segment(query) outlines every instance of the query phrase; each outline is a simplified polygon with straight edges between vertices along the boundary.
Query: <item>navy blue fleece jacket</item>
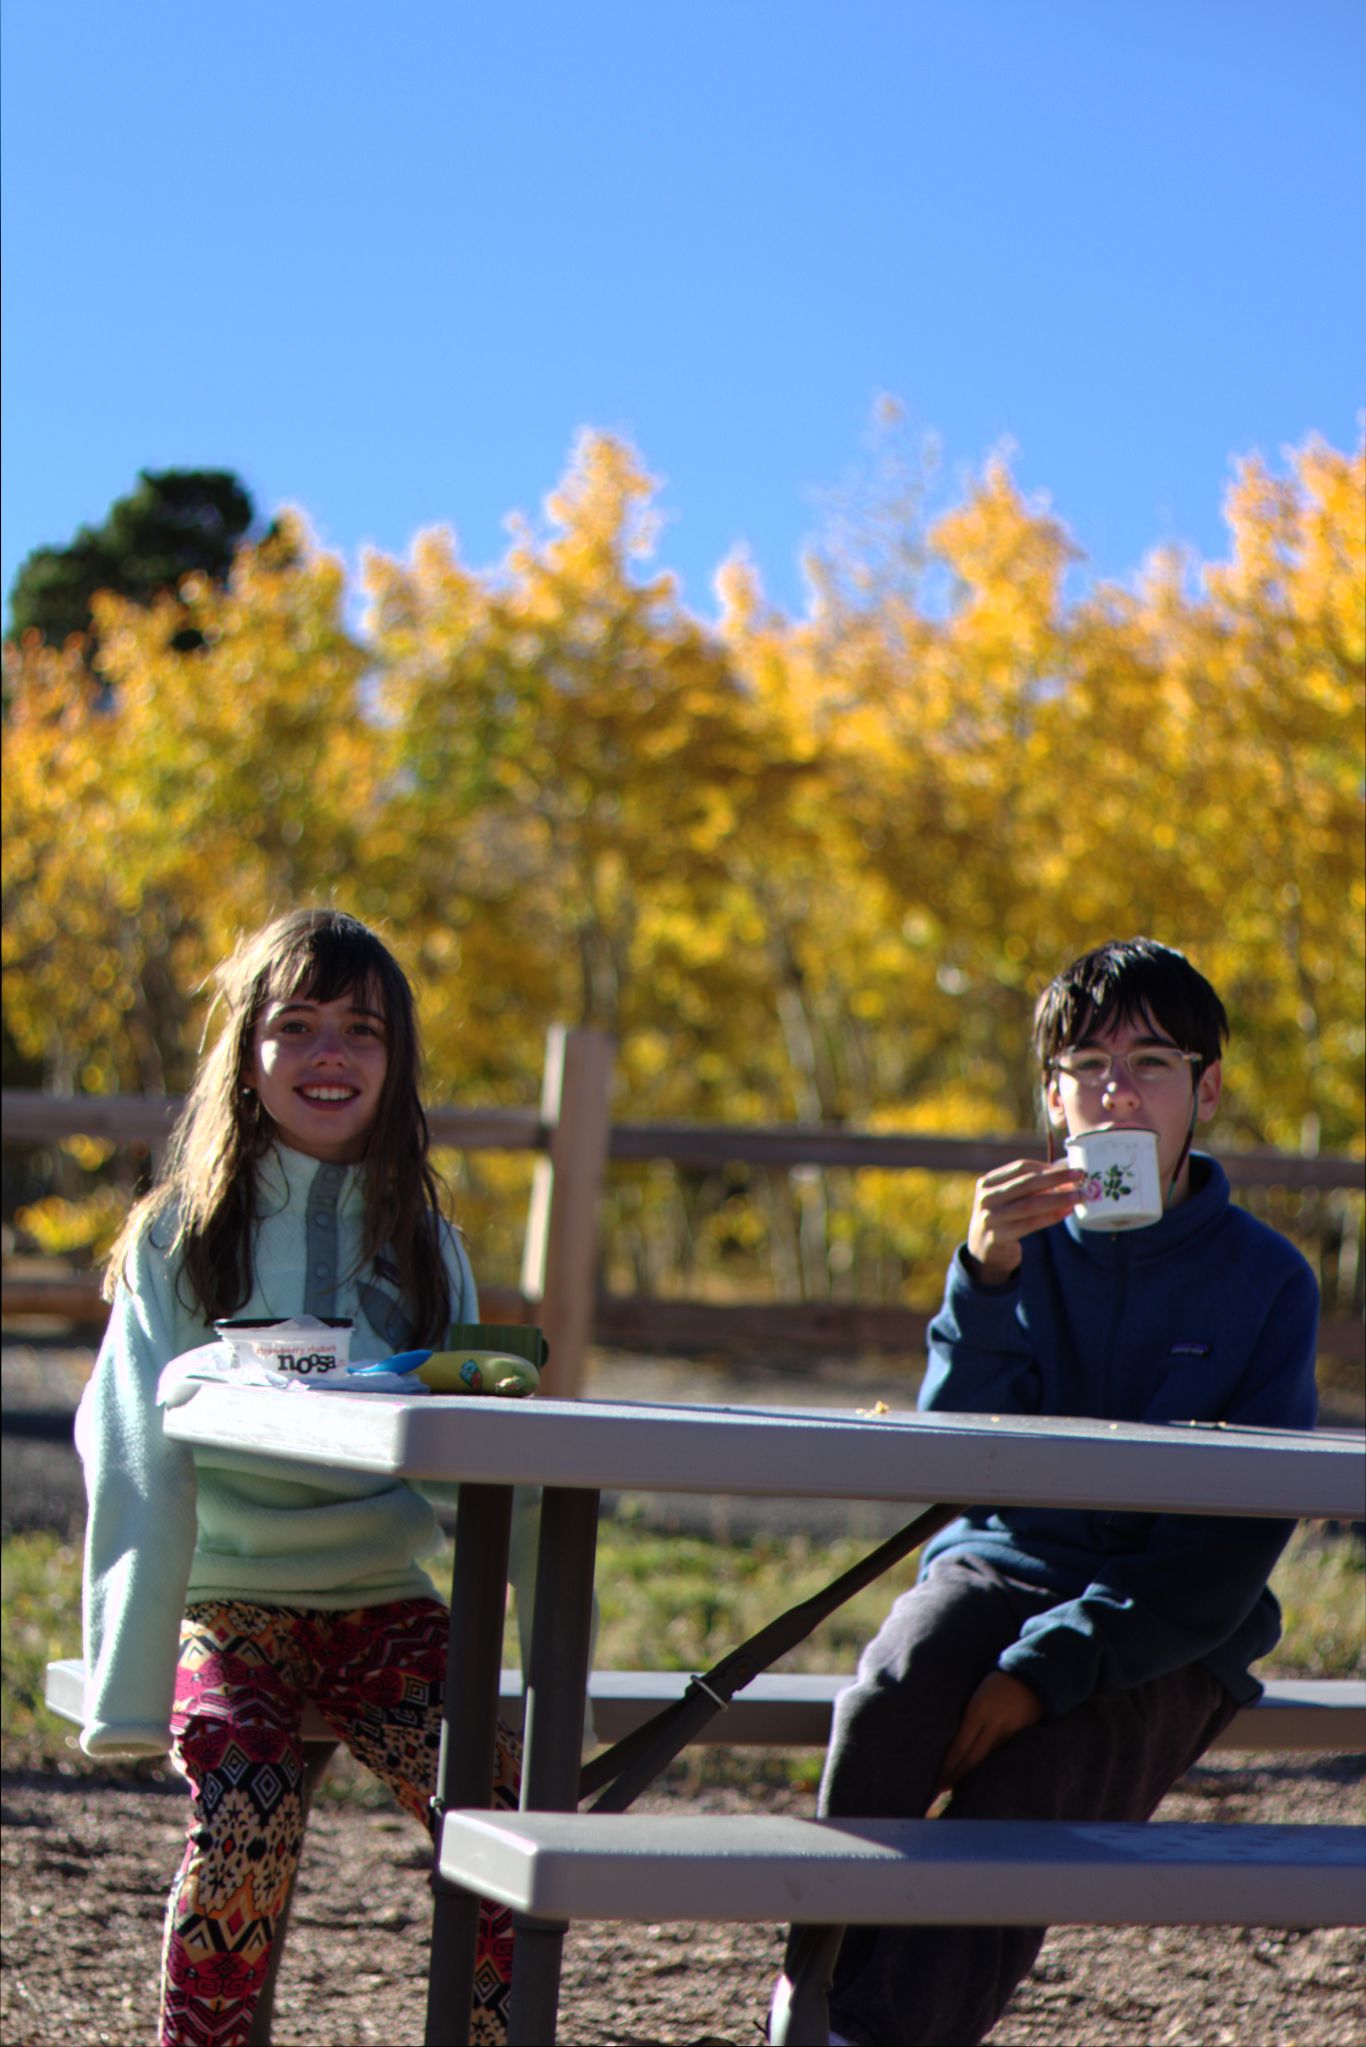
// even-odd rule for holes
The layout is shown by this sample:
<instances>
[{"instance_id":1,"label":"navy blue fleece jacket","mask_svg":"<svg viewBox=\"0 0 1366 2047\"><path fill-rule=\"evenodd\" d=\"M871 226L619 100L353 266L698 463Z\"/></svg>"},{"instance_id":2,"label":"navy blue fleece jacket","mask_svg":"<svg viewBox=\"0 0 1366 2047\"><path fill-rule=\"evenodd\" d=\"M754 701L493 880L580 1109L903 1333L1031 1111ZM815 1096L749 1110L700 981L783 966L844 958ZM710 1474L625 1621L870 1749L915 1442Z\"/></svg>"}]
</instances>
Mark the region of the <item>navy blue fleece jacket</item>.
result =
<instances>
[{"instance_id":1,"label":"navy blue fleece jacket","mask_svg":"<svg viewBox=\"0 0 1366 2047\"><path fill-rule=\"evenodd\" d=\"M1023 1240L1023 1264L1011 1285L989 1289L974 1282L960 1247L950 1268L944 1302L929 1331L929 1367L918 1403L925 1410L1078 1416L1143 1422L1198 1421L1309 1429L1316 1418L1317 1281L1305 1260L1284 1238L1230 1203L1228 1179L1216 1160L1195 1154L1188 1199L1147 1229L1112 1235L1082 1231L1074 1217ZM1248 1665L1272 1648L1280 1633L1279 1608L1266 1582L1294 1524L1281 1521L1034 1509L972 1510L927 1544L923 1569L936 1557L964 1549L1057 1595L1058 1604L1027 1622L999 1665L1035 1690L1052 1718L1083 1702L1097 1689L1125 1689L1196 1661L1208 1666L1241 1704L1260 1695Z\"/></svg>"}]
</instances>

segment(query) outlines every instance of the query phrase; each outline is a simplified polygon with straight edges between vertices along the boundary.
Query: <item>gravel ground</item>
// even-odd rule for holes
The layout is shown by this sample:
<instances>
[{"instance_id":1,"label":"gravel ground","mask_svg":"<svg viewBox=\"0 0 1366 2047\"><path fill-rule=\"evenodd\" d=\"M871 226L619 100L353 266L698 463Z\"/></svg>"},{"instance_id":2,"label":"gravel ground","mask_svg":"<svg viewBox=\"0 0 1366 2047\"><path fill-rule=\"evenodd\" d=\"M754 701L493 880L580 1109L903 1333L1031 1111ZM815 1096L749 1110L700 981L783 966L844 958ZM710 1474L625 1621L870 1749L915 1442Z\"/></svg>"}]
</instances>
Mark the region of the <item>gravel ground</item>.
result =
<instances>
[{"instance_id":1,"label":"gravel ground","mask_svg":"<svg viewBox=\"0 0 1366 2047\"><path fill-rule=\"evenodd\" d=\"M99 1774L74 1759L59 1772L6 1769L3 1779L3 1886L0 1890L0 2025L6 2047L143 2047L152 2039L159 1936L165 1892L182 1847L184 1787L160 1767ZM1362 2047L1366 1936L1360 1930L1056 1928L992 2037L995 2047L1147 2047L1166 2042L1235 2047ZM426 1846L410 1822L388 1806L361 1801L354 1767L342 1758L312 1817L277 2003L277 2047L395 2047L421 2038L428 1901ZM573 1929L566 1945L560 2038L569 2047L611 2043L688 2043L709 2032L756 2047L782 1937L777 1928L603 1925ZM1362 1820L1366 1758L1217 1756L1182 1780L1160 1810L1163 1818L1274 1821ZM753 1753L742 1762L703 1750L679 1762L639 1809L811 1811L811 1794L788 1787L773 1759ZM5 1527L78 1527L83 1503L74 1453L38 1432L5 1435ZM5 1351L5 1407L29 1414L75 1404L89 1355L30 1344ZM872 1373L833 1385L817 1366L801 1376L760 1367L725 1382L726 1399L779 1400L858 1405L901 1392ZM590 1390L642 1398L716 1398L715 1374L700 1388L688 1369L605 1359Z\"/></svg>"}]
</instances>

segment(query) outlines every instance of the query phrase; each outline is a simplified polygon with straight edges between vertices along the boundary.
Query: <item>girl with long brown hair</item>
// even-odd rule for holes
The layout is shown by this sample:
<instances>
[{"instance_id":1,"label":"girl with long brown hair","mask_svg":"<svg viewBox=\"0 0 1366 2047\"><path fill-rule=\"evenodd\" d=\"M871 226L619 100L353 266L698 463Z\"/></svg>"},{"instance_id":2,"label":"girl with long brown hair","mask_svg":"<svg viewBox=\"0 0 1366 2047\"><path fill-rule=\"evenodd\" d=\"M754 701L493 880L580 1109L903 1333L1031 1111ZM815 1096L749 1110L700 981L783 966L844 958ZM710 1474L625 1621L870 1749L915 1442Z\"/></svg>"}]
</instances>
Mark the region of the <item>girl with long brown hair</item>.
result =
<instances>
[{"instance_id":1,"label":"girl with long brown hair","mask_svg":"<svg viewBox=\"0 0 1366 2047\"><path fill-rule=\"evenodd\" d=\"M419 1089L419 1053L412 992L392 953L362 923L329 908L289 913L242 944L215 977L222 1025L190 1091L157 1186L134 1210L109 1262L110 1321L77 1427L89 1495L84 1599L87 1693L82 1745L92 1756L170 1754L193 1794L187 1848L170 1896L162 1954L161 2047L211 2038L226 2047L249 2044L298 1862L306 1814L302 1713L309 1703L418 1820L429 1826L440 1731L448 1617L419 1561L437 1536L432 1504L407 1482L273 1461L268 1473L246 1456L190 1450L165 1438L156 1389L167 1362L213 1338L213 1322L226 1317L349 1316L359 1353L377 1358L442 1339L449 1323L478 1320L477 1294L462 1240L440 1209ZM511 1948L510 1915L483 1906L474 2040L503 2038ZM500 1729L498 1800L516 1804L517 1744Z\"/></svg>"}]
</instances>

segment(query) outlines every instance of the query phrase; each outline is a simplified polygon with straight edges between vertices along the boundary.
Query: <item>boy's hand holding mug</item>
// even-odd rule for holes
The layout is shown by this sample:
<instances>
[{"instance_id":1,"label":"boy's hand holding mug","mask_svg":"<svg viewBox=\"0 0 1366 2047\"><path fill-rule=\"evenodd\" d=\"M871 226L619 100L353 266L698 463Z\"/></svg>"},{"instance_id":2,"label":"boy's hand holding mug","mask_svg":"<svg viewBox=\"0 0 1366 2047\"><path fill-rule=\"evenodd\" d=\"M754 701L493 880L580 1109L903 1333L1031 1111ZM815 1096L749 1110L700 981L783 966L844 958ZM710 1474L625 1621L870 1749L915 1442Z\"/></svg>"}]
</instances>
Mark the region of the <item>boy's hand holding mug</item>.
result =
<instances>
[{"instance_id":1,"label":"boy's hand holding mug","mask_svg":"<svg viewBox=\"0 0 1366 2047\"><path fill-rule=\"evenodd\" d=\"M1059 1222L1072 1212L1087 1175L1066 1161L1048 1164L1037 1161L1017 1160L989 1172L977 1181L966 1249L974 1279L988 1286L1008 1285L1022 1262L1021 1242L1024 1237Z\"/></svg>"}]
</instances>

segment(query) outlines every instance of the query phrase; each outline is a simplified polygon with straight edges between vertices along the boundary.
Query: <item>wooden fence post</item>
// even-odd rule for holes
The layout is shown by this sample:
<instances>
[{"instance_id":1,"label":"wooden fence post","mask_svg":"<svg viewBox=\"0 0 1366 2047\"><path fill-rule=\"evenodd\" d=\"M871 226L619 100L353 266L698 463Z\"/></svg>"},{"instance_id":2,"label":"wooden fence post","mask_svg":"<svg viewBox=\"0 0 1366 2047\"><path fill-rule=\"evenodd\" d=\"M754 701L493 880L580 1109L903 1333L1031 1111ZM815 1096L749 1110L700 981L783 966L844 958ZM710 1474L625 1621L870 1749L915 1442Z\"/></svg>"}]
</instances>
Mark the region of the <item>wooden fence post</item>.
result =
<instances>
[{"instance_id":1,"label":"wooden fence post","mask_svg":"<svg viewBox=\"0 0 1366 2047\"><path fill-rule=\"evenodd\" d=\"M578 1394L585 1352L592 1335L597 1289L598 1207L610 1136L610 1096L615 1043L605 1032L555 1026L548 1033L540 1116L548 1129L547 1154L537 1159L528 1214L521 1281L530 1319L540 1325L551 1348L542 1387L549 1396L568 1398Z\"/></svg>"}]
</instances>

